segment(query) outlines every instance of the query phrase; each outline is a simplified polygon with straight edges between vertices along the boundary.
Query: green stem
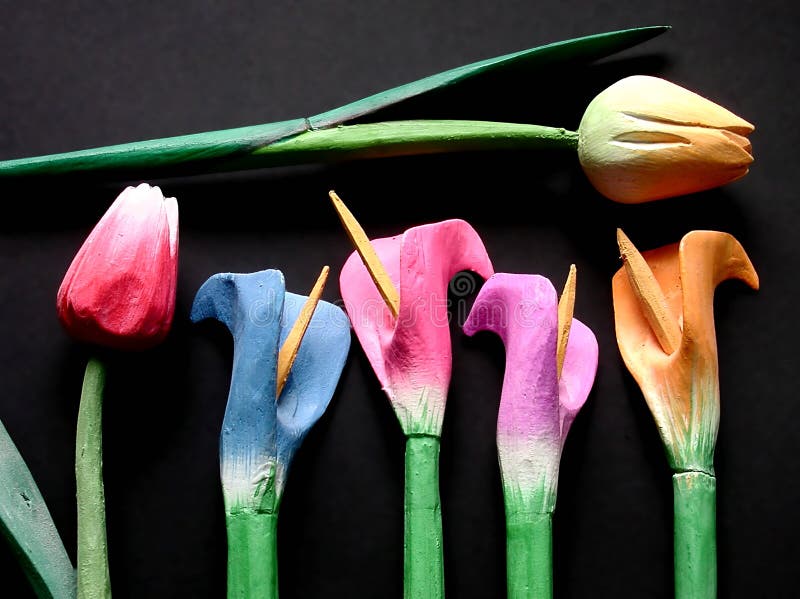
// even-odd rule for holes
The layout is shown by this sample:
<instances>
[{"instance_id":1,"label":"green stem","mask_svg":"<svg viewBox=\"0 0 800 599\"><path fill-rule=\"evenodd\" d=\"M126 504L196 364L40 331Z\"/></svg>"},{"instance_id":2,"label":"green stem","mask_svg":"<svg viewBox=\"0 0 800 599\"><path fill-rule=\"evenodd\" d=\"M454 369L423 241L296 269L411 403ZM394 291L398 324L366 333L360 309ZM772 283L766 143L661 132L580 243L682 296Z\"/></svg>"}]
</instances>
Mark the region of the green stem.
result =
<instances>
[{"instance_id":1,"label":"green stem","mask_svg":"<svg viewBox=\"0 0 800 599\"><path fill-rule=\"evenodd\" d=\"M241 511L228 514L226 520L228 540L228 599L278 599L277 544L277 513L271 513L248 511Z\"/></svg>"},{"instance_id":2,"label":"green stem","mask_svg":"<svg viewBox=\"0 0 800 599\"><path fill-rule=\"evenodd\" d=\"M573 149L577 147L577 133L563 129L526 124L478 121L416 120L412 121L395 121L336 127L328 129L310 130L286 139L272 143L253 152L258 160L266 160L268 164L292 164L437 153L460 151L559 148Z\"/></svg>"},{"instance_id":3,"label":"green stem","mask_svg":"<svg viewBox=\"0 0 800 599\"><path fill-rule=\"evenodd\" d=\"M0 176L29 176L102 171L142 173L154 169L170 169L170 173L224 171L361 158L374 158L414 154L477 150L553 148L577 148L577 133L563 129L526 124L473 121L438 121L432 120L396 121L315 129L308 118L214 132L131 143L23 159L0 161Z\"/></svg>"},{"instance_id":4,"label":"green stem","mask_svg":"<svg viewBox=\"0 0 800 599\"><path fill-rule=\"evenodd\" d=\"M107 549L104 487L102 473L102 405L105 374L103 365L97 359L91 359L87 364L83 384L77 424L76 449L76 482L78 511L77 534L78 545L77 554L77 599L98 599L111 597Z\"/></svg>"},{"instance_id":5,"label":"green stem","mask_svg":"<svg viewBox=\"0 0 800 599\"><path fill-rule=\"evenodd\" d=\"M552 568L552 513L542 514L507 514L507 598L512 599L553 599Z\"/></svg>"},{"instance_id":6,"label":"green stem","mask_svg":"<svg viewBox=\"0 0 800 599\"><path fill-rule=\"evenodd\" d=\"M435 599L444 597L444 581L442 543L442 528L438 473L440 441L438 437L429 435L408 436L406 445L405 480L405 528L404 551L404 599Z\"/></svg>"},{"instance_id":7,"label":"green stem","mask_svg":"<svg viewBox=\"0 0 800 599\"><path fill-rule=\"evenodd\" d=\"M674 550L675 572L675 599L715 599L717 590L716 563L716 486L715 477L698 471L673 474L674 508Z\"/></svg>"}]
</instances>

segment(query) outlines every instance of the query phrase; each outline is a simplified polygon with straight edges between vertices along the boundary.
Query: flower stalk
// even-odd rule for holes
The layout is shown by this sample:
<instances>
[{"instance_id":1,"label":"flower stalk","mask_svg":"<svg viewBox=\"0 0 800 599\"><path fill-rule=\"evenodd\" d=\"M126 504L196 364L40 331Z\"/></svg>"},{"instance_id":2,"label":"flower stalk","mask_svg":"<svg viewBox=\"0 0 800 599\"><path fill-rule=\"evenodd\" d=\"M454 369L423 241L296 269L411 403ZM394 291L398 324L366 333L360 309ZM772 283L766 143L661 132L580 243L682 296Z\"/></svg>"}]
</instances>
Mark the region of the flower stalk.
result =
<instances>
[{"instance_id":1,"label":"flower stalk","mask_svg":"<svg viewBox=\"0 0 800 599\"><path fill-rule=\"evenodd\" d=\"M228 546L227 582L229 599L248 599L255 597L266 599L277 599L278 595L277 527L278 519L277 512L240 511L242 512L227 512L226 523Z\"/></svg>"},{"instance_id":2,"label":"flower stalk","mask_svg":"<svg viewBox=\"0 0 800 599\"><path fill-rule=\"evenodd\" d=\"M679 599L709 599L717 596L716 517L716 480L715 476L700 472L682 472L673 475L674 524L674 561L675 597Z\"/></svg>"},{"instance_id":3,"label":"flower stalk","mask_svg":"<svg viewBox=\"0 0 800 599\"><path fill-rule=\"evenodd\" d=\"M77 424L75 473L78 510L77 529L77 599L106 599L111 597L111 591L107 549L102 447L102 407L105 370L101 362L92 358L87 365L83 383Z\"/></svg>"},{"instance_id":4,"label":"flower stalk","mask_svg":"<svg viewBox=\"0 0 800 599\"><path fill-rule=\"evenodd\" d=\"M405 458L404 539L404 597L408 599L444 597L443 535L439 489L439 462L440 440L438 436L431 435L407 436Z\"/></svg>"},{"instance_id":5,"label":"flower stalk","mask_svg":"<svg viewBox=\"0 0 800 599\"><path fill-rule=\"evenodd\" d=\"M552 513L531 513L510 511L507 505L506 512L506 549L507 571L507 598L512 599L553 599L553 562Z\"/></svg>"}]
</instances>

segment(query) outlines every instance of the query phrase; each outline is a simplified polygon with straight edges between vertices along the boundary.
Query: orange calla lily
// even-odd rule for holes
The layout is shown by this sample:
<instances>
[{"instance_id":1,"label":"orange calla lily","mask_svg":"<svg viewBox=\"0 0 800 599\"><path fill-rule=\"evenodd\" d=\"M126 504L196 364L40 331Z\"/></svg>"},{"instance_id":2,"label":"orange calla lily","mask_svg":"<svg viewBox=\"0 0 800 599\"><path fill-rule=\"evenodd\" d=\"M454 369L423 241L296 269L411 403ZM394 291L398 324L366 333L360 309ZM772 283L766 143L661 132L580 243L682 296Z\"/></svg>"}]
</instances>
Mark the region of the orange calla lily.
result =
<instances>
[{"instance_id":1,"label":"orange calla lily","mask_svg":"<svg viewBox=\"0 0 800 599\"><path fill-rule=\"evenodd\" d=\"M613 297L617 338L622 357L641 389L658 427L674 470L680 472L695 471L713 474L713 458L719 422L719 391L717 350L713 311L713 290L723 280L738 278L756 290L759 285L758 275L740 243L730 234L712 231L693 231L684 236L680 243L642 253L659 288L645 290L644 294L663 295L659 298L643 299L643 291L635 288L625 267L613 277ZM656 303L664 299L666 309L660 318L678 325L680 334L676 349L670 353L664 350L656 332L670 326L660 327L652 311L643 310L642 303ZM637 251L621 233L620 248L624 260L628 251Z\"/></svg>"}]
</instances>

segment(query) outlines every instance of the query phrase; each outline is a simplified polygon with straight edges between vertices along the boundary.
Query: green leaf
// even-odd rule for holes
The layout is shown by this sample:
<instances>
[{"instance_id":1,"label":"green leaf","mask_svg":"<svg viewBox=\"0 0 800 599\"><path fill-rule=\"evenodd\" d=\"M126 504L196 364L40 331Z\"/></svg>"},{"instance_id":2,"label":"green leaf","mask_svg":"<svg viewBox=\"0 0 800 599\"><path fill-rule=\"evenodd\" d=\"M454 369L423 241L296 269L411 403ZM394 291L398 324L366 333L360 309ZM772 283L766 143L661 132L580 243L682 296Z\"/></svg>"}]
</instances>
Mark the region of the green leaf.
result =
<instances>
[{"instance_id":1,"label":"green leaf","mask_svg":"<svg viewBox=\"0 0 800 599\"><path fill-rule=\"evenodd\" d=\"M0 422L0 529L10 542L38 597L49 599L74 599L76 595L76 574L43 498L27 466L4 426Z\"/></svg>"},{"instance_id":2,"label":"green leaf","mask_svg":"<svg viewBox=\"0 0 800 599\"><path fill-rule=\"evenodd\" d=\"M447 87L477 76L513 66L537 69L568 61L592 61L621 51L646 41L668 30L670 26L651 26L591 35L553 43L473 63L436 74L368 97L310 118L311 128L325 128L363 116L429 92Z\"/></svg>"}]
</instances>

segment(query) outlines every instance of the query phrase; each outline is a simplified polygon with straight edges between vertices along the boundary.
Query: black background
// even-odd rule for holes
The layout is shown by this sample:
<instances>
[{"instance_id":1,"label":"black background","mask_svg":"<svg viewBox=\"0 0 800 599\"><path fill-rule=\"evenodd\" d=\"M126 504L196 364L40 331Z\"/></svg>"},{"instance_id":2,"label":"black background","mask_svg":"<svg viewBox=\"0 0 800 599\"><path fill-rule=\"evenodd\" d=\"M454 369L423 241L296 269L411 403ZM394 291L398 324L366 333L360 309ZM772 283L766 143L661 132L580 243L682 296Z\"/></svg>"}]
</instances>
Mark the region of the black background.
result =
<instances>
[{"instance_id":1,"label":"black background","mask_svg":"<svg viewBox=\"0 0 800 599\"><path fill-rule=\"evenodd\" d=\"M191 326L186 315L197 287L214 272L281 268L291 291L306 293L323 263L336 273L351 250L325 195L336 188L372 236L394 234L411 225L452 217L467 218L481 234L498 271L542 273L561 286L571 261L579 268L576 315L594 329L600 344L600 365L594 390L570 434L563 458L555 525L555 584L557 597L669 597L672 593L670 474L658 435L638 389L621 362L614 338L610 278L619 265L613 230L621 225L641 250L666 244L699 227L731 232L744 244L762 279L757 293L736 282L722 285L716 301L723 417L717 450L720 597L793 597L797 573L800 493L796 338L798 205L797 16L793 2L509 2L212 2L0 1L0 159L307 116L443 69L551 41L636 25L671 24L675 29L652 42L590 67L533 75L524 71L484 79L395 110L385 118L466 118L533 122L576 128L585 105L601 89L628 73L659 74L711 98L756 124L753 172L728 188L643 206L618 206L593 192L571 154L523 152L422 157L156 181L180 202L181 236L178 304L173 332L165 346L143 354L111 356L105 413L105 463L112 586L116 597L224 597L226 546L217 458L218 435L227 393L232 343L221 326ZM53 300L62 276L90 228L127 182L63 180L0 186L4 212L0 226L0 417L28 462L74 561L75 553L74 428L86 350L72 342L57 324ZM282 506L279 549L281 597L401 597L403 437L363 353L355 341L339 390L295 460ZM466 338L453 324L454 368L442 439L441 486L447 595L452 598L504 597L504 518L494 443L494 428L504 362L502 346L493 335ZM8 549L0 548L0 597L32 597ZM324 297L340 297L334 277Z\"/></svg>"}]
</instances>

